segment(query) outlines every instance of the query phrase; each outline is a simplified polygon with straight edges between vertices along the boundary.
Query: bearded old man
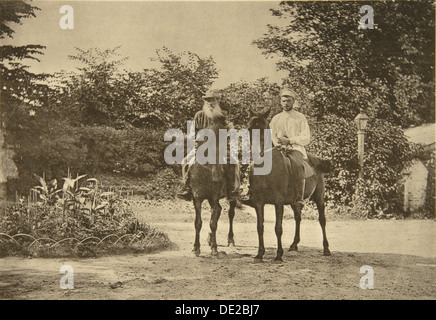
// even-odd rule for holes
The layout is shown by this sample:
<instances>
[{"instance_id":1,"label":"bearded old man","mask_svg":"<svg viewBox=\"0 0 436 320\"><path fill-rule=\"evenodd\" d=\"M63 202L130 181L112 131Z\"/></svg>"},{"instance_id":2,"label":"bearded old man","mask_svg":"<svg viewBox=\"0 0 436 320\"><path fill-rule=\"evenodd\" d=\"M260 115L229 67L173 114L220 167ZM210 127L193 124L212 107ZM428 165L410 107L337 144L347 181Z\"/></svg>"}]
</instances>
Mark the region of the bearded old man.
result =
<instances>
[{"instance_id":1,"label":"bearded old man","mask_svg":"<svg viewBox=\"0 0 436 320\"><path fill-rule=\"evenodd\" d=\"M212 125L223 129L228 129L231 127L227 122L225 113L221 108L219 104L220 95L214 90L209 90L203 97L204 102L203 109L195 114L194 119L196 133L202 129L210 128ZM240 187L239 165L235 164L229 164L223 165L226 178L226 186L227 196L230 200L239 197ZM182 181L184 186L182 191L176 195L183 200L191 201L192 196L189 178L189 172L193 162L192 160L195 155L195 148L187 156L184 160L182 166Z\"/></svg>"}]
</instances>

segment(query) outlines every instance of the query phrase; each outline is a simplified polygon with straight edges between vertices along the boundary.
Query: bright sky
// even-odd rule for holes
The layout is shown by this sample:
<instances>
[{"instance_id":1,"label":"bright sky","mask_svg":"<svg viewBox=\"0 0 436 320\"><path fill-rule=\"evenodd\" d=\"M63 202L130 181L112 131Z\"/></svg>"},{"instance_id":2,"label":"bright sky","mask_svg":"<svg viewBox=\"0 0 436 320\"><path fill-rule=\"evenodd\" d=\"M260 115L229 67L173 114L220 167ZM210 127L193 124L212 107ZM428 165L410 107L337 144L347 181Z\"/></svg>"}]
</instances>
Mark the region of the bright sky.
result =
<instances>
[{"instance_id":1,"label":"bright sky","mask_svg":"<svg viewBox=\"0 0 436 320\"><path fill-rule=\"evenodd\" d=\"M280 84L283 73L276 72L275 61L267 58L251 42L267 32L267 24L276 22L277 18L273 17L269 9L278 7L278 2L274 1L159 1L111 1L107 2L89 1L32 1L33 4L41 9L35 18L22 20L22 25L11 25L15 31L13 40L4 39L0 42L14 45L39 44L46 46L45 55L40 57L41 63L31 63L31 71L52 73L63 69L68 71L73 68L72 62L68 59L68 55L76 53L75 47L86 50L92 47L97 47L101 49L113 48L121 45L119 52L122 56L129 56L124 68L137 71L154 66L150 59L156 57L155 50L165 46L175 53L189 50L203 57L213 56L220 73L213 87L221 88L240 80L253 81L264 76ZM59 23L63 14L59 13L60 7L67 4L74 8L74 30L61 30Z\"/></svg>"}]
</instances>

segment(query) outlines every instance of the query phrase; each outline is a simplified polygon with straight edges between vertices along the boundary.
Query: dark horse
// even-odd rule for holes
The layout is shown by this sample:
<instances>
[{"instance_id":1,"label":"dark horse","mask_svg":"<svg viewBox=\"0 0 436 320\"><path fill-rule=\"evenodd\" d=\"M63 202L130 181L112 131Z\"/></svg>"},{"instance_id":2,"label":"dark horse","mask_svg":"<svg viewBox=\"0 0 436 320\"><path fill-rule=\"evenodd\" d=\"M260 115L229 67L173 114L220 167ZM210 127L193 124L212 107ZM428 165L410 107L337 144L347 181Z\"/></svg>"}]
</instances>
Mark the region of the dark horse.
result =
<instances>
[{"instance_id":1,"label":"dark horse","mask_svg":"<svg viewBox=\"0 0 436 320\"><path fill-rule=\"evenodd\" d=\"M223 170L225 165L209 164L200 164L196 161L190 170L190 179L189 179L193 197L193 202L195 209L195 239L193 252L198 256L200 253L200 232L202 227L201 208L204 200L208 200L211 210L209 242L211 249L211 255L218 255L216 237L216 232L222 208L220 204L219 200L226 197L226 181ZM233 220L235 214L236 200L229 199L229 208L228 212L229 222L228 245L234 245ZM217 128L211 127L210 129L217 133Z\"/></svg>"},{"instance_id":2,"label":"dark horse","mask_svg":"<svg viewBox=\"0 0 436 320\"><path fill-rule=\"evenodd\" d=\"M295 224L295 237L289 251L296 251L300 238L300 231L301 211L298 206L293 205L292 201L295 197L295 189L290 172L286 166L287 160L283 154L275 147L264 152L271 152L272 160L272 165L271 172L267 175L254 175L251 168L249 177L251 193L251 201L250 205L255 208L257 216L257 227L259 243L258 253L255 259L261 261L265 252L263 236L264 230L264 204L274 204L276 213L275 231L277 238L277 250L276 261L282 261L283 250L281 240L284 205L290 204L294 212ZM328 173L330 163L308 154L309 162L315 173L310 177L306 178L304 197L305 199L309 198L315 202L319 213L319 222L321 226L323 235L323 255L330 255L329 246L326 236L325 226L326 226L324 193L325 189L324 173ZM267 118L269 111L267 113L254 116L250 121L249 126L249 130L256 129L261 129L261 136L260 140L261 146L260 150L264 150L263 145L264 141L263 134L263 129L269 129Z\"/></svg>"}]
</instances>

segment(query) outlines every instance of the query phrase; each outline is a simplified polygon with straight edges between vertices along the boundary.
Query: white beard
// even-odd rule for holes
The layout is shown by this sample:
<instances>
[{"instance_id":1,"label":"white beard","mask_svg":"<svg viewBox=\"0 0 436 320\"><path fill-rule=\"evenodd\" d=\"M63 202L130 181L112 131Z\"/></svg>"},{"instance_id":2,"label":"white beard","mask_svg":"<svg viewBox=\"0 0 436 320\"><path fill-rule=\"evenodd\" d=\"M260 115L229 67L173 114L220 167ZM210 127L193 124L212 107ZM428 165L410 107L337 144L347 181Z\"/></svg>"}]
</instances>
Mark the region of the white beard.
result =
<instances>
[{"instance_id":1,"label":"white beard","mask_svg":"<svg viewBox=\"0 0 436 320\"><path fill-rule=\"evenodd\" d=\"M223 111L219 105L220 104L215 104L212 109L206 104L204 104L203 107L203 111L204 111L206 116L211 119L215 119L220 117L224 117Z\"/></svg>"}]
</instances>

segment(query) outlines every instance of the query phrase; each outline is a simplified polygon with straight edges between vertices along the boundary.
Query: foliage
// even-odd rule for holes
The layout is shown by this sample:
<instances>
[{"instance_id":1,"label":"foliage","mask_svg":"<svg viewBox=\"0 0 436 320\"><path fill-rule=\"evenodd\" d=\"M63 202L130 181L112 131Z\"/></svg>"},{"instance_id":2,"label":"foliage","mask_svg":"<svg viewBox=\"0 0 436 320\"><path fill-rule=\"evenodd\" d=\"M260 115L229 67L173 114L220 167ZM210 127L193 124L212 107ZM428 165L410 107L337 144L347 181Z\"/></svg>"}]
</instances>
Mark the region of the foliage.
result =
<instances>
[{"instance_id":1,"label":"foliage","mask_svg":"<svg viewBox=\"0 0 436 320\"><path fill-rule=\"evenodd\" d=\"M32 172L45 172L46 176L52 179L64 175L67 167L74 172L87 172L91 174L110 173L141 177L166 167L163 157L166 144L163 140L163 130L146 130L132 127L118 130L107 126L91 126L77 127L64 122L57 122L44 112L39 112L30 117L23 108L19 117L13 119L8 123L9 143L20 146L15 151L14 160L19 172L18 180L10 180L9 185L10 193L18 192L25 193L32 185Z\"/></svg>"},{"instance_id":2,"label":"foliage","mask_svg":"<svg viewBox=\"0 0 436 320\"><path fill-rule=\"evenodd\" d=\"M78 71L69 74L59 73L56 76L58 95L58 105L61 112L76 123L93 124L110 124L123 112L125 97L119 95L117 88L117 75L118 67L123 64L127 57L118 59L118 48L102 50L95 48L87 50L76 48L78 54L68 56L71 60L79 62L84 66L78 67Z\"/></svg>"},{"instance_id":3,"label":"foliage","mask_svg":"<svg viewBox=\"0 0 436 320\"><path fill-rule=\"evenodd\" d=\"M36 107L42 105L49 95L49 88L44 84L40 82L48 76L43 74L35 74L26 70L29 68L21 62L30 59L39 61L36 55L42 55L45 47L40 45L32 44L19 46L5 45L0 46L0 54L1 98L1 109L2 133L7 128L7 124L10 119L17 117L16 109L19 105L24 103L28 104L28 111L32 110ZM21 24L21 20L26 18L35 17L35 12L39 9L22 1L2 1L0 4L0 39L8 37L12 38L14 32L11 26L11 22ZM7 139L4 140L7 144Z\"/></svg>"},{"instance_id":4,"label":"foliage","mask_svg":"<svg viewBox=\"0 0 436 320\"><path fill-rule=\"evenodd\" d=\"M97 175L100 181L106 186L110 186L117 189L123 190L141 198L147 200L174 200L176 196L176 193L180 191L181 177L180 166L175 166L171 167L168 167L151 173L142 177L129 175L113 174L108 174L106 173Z\"/></svg>"},{"instance_id":5,"label":"foliage","mask_svg":"<svg viewBox=\"0 0 436 320\"><path fill-rule=\"evenodd\" d=\"M130 235L147 249L150 233L154 240L159 240L161 249L171 243L166 235L153 229L149 225L139 222L132 211L128 202L119 193L112 191L105 191L101 189L99 181L93 178L84 181L85 175L74 177L68 176L63 179L63 184L61 188L57 188L57 180L47 181L41 177L37 177L41 185L33 188L29 199L27 203L22 199L12 206L6 208L0 224L0 232L11 236L23 234L32 239L49 239L56 244L63 242L76 250L83 249L77 241L81 241L98 238L100 242L109 237L115 238L105 242L106 245L113 244L123 236ZM32 243L21 242L22 249L28 250L27 254L31 253L30 248ZM65 239L75 239L77 244L70 243ZM57 254L49 250L45 254ZM132 237L129 239L133 244Z\"/></svg>"},{"instance_id":6,"label":"foliage","mask_svg":"<svg viewBox=\"0 0 436 320\"><path fill-rule=\"evenodd\" d=\"M202 96L212 83L212 79L218 75L212 58L202 58L191 52L184 52L176 54L165 48L157 51L157 68L147 69L141 72L122 71L118 69L128 57L118 59L117 48L102 51L96 47L85 51L76 47L78 53L69 57L85 65L72 74L62 73L57 73L52 81L53 86L57 89L57 95L54 100L53 110L60 110L63 115L75 124L104 124L116 127L124 122L129 123L137 127L186 127L186 120L193 118L195 112L201 109Z\"/></svg>"},{"instance_id":7,"label":"foliage","mask_svg":"<svg viewBox=\"0 0 436 320\"><path fill-rule=\"evenodd\" d=\"M21 23L21 20L25 18L35 17L35 11L40 9L22 1L2 1L0 4L0 39L3 39L5 36L12 37L14 30L10 26L8 22Z\"/></svg>"},{"instance_id":8,"label":"foliage","mask_svg":"<svg viewBox=\"0 0 436 320\"><path fill-rule=\"evenodd\" d=\"M148 92L148 97L147 102L148 108L152 108L167 116L167 125L171 128L185 128L187 120L193 119L195 113L201 109L202 103L202 96L212 84L213 80L218 74L213 57L202 58L198 55L190 51L177 54L174 53L164 46L161 50L157 50L157 58L154 60L159 63L160 69L154 69L144 70L144 74L146 82L145 86Z\"/></svg>"},{"instance_id":9,"label":"foliage","mask_svg":"<svg viewBox=\"0 0 436 320\"><path fill-rule=\"evenodd\" d=\"M251 83L242 81L231 84L227 87L221 90L221 107L227 111L229 121L233 122L236 127L246 127L253 113L259 113L268 109L272 110L272 114L278 113L279 101L279 93L280 89L276 84L270 83L266 78L262 78Z\"/></svg>"},{"instance_id":10,"label":"foliage","mask_svg":"<svg viewBox=\"0 0 436 320\"><path fill-rule=\"evenodd\" d=\"M401 171L412 159L420 154L421 148L410 144L404 135L402 129L384 120L376 120L368 123L368 130L365 138L364 177L358 182L359 166L357 156L357 134L355 124L337 116L332 115L320 121L311 121L310 126L312 130L312 141L308 148L308 151L325 159L329 159L332 164L332 171L327 178L326 195L327 199L339 205L349 205L353 203L357 206L365 207L367 217L381 212L386 213L398 212L401 207L401 201L398 197L397 183L401 176Z\"/></svg>"},{"instance_id":11,"label":"foliage","mask_svg":"<svg viewBox=\"0 0 436 320\"><path fill-rule=\"evenodd\" d=\"M404 127L414 124L434 121L434 41L435 23L433 2L425 0L412 2L371 2L374 12L375 29L358 30L360 16L359 9L364 3L358 2L282 2L280 10L272 10L272 14L283 22L269 28L268 33L254 42L266 54L280 56L279 68L289 71L289 82L300 92L310 108L308 114L319 117L329 114L333 114L352 120L362 107L373 118L383 119Z\"/></svg>"}]
</instances>

